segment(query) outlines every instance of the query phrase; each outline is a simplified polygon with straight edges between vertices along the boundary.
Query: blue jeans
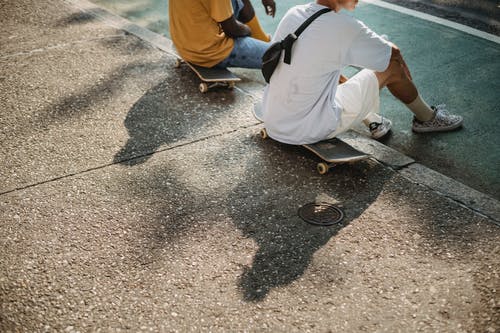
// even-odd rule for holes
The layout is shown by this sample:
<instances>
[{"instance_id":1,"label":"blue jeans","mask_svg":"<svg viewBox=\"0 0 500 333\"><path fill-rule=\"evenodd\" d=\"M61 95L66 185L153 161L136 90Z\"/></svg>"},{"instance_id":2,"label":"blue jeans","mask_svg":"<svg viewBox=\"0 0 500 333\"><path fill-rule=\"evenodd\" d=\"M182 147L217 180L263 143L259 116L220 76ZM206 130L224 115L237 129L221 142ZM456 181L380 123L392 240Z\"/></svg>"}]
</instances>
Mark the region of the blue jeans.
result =
<instances>
[{"instance_id":1,"label":"blue jeans","mask_svg":"<svg viewBox=\"0 0 500 333\"><path fill-rule=\"evenodd\" d=\"M261 69L262 57L264 53L270 45L269 43L249 37L242 37L234 39L234 46L232 51L226 59L215 66L218 67L233 67L252 68ZM243 6L242 0L232 0L232 4L235 18L237 18Z\"/></svg>"}]
</instances>

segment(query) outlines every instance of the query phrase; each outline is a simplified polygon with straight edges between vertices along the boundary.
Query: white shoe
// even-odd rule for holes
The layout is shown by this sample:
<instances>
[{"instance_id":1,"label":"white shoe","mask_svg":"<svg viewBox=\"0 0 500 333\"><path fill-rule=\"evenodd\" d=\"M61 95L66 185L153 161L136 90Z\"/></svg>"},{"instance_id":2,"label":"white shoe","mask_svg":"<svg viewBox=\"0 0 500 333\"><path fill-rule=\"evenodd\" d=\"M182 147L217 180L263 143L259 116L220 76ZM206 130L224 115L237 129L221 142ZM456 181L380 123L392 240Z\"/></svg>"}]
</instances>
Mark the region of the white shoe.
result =
<instances>
[{"instance_id":1,"label":"white shoe","mask_svg":"<svg viewBox=\"0 0 500 333\"><path fill-rule=\"evenodd\" d=\"M420 121L414 117L412 126L412 130L418 133L439 132L450 131L458 128L462 126L463 121L463 117L456 115L452 115L447 113L446 108L445 110L446 105L442 104L435 107L431 106L434 111L434 117L430 120L424 122Z\"/></svg>"},{"instance_id":2,"label":"white shoe","mask_svg":"<svg viewBox=\"0 0 500 333\"><path fill-rule=\"evenodd\" d=\"M369 129L371 133L372 138L377 139L379 139L383 137L388 134L392 127L392 122L388 119L382 117L380 122L373 122L369 124Z\"/></svg>"}]
</instances>

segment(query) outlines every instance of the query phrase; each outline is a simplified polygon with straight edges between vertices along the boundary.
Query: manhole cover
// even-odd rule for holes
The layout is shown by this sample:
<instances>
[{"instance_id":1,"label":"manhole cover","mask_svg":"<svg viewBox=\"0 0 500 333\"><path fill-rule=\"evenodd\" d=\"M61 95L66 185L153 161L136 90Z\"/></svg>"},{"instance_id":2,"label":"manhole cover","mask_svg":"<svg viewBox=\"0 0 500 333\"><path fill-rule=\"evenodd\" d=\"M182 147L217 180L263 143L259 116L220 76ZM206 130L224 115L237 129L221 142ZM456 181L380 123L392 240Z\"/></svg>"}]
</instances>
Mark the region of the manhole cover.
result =
<instances>
[{"instance_id":1,"label":"manhole cover","mask_svg":"<svg viewBox=\"0 0 500 333\"><path fill-rule=\"evenodd\" d=\"M341 222L345 214L337 207L333 205L326 203L310 203L301 207L298 211L298 215L305 221L311 224L323 226L329 226Z\"/></svg>"}]
</instances>

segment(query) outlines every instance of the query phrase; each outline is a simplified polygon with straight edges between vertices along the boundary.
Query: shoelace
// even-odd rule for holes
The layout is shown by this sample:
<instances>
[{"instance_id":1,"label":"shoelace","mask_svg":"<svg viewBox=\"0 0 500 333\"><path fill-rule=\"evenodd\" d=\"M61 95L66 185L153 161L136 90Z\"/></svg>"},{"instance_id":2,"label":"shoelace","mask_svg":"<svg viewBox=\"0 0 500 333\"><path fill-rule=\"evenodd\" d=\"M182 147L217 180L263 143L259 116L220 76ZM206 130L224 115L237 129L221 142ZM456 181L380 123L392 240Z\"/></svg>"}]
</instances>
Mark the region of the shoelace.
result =
<instances>
[{"instance_id":1,"label":"shoelace","mask_svg":"<svg viewBox=\"0 0 500 333\"><path fill-rule=\"evenodd\" d=\"M435 108L436 112L438 112L442 113L444 115L448 115L448 113L446 109L446 104L440 104L435 106L434 105L434 110Z\"/></svg>"}]
</instances>

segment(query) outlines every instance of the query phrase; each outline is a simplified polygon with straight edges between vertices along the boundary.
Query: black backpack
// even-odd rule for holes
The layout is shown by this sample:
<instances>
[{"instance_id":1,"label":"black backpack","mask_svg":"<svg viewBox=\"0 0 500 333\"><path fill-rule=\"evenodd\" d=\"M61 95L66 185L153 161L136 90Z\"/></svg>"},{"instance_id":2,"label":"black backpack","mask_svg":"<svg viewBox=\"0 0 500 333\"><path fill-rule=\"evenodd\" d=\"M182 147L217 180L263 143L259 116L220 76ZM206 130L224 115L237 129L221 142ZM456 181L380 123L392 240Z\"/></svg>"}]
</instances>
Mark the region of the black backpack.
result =
<instances>
[{"instance_id":1,"label":"black backpack","mask_svg":"<svg viewBox=\"0 0 500 333\"><path fill-rule=\"evenodd\" d=\"M284 39L282 41L273 43L266 51L262 57L262 66L261 70L266 82L269 83L272 75L280 60L282 51L285 51L284 59L284 63L289 64L291 63L291 51L293 44L310 23L318 17L323 14L332 10L328 8L325 8L318 11L306 20L295 32L290 34Z\"/></svg>"}]
</instances>

